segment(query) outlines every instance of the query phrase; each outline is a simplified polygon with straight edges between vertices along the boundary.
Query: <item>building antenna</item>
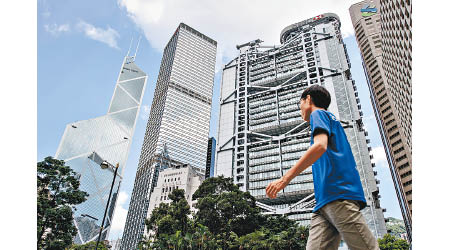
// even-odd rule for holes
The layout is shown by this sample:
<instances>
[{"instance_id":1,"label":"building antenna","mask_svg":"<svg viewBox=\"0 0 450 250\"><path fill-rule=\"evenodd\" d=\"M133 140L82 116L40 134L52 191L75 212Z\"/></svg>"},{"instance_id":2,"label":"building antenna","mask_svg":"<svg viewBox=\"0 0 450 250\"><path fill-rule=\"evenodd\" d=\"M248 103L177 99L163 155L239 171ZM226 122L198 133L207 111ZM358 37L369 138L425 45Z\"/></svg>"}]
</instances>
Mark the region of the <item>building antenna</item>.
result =
<instances>
[{"instance_id":1,"label":"building antenna","mask_svg":"<svg viewBox=\"0 0 450 250\"><path fill-rule=\"evenodd\" d=\"M132 37L129 48L127 54L126 58L127 56L128 58L130 51L133 40L133 37Z\"/></svg>"},{"instance_id":2,"label":"building antenna","mask_svg":"<svg viewBox=\"0 0 450 250\"><path fill-rule=\"evenodd\" d=\"M135 52L134 57L133 56L134 60L136 59L136 55L138 50L141 38L141 36L140 34L139 38Z\"/></svg>"}]
</instances>

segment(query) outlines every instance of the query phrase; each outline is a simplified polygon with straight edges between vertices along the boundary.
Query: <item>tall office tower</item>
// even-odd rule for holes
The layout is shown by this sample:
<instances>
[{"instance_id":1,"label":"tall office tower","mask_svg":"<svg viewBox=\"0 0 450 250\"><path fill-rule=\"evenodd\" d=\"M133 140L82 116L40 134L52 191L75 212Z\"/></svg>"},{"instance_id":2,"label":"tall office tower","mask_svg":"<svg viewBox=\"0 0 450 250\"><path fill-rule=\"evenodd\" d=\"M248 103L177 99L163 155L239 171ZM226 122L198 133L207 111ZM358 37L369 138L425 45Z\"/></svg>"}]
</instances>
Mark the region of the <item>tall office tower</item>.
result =
<instances>
[{"instance_id":1,"label":"tall office tower","mask_svg":"<svg viewBox=\"0 0 450 250\"><path fill-rule=\"evenodd\" d=\"M109 168L104 170L99 167L104 160L113 165L119 164L118 174L119 178L115 182L101 240L106 239L109 232L122 176L123 170L126 164L142 99L146 84L147 76L134 62L136 56L126 56L123 62L108 111L106 115L87 120L79 121L67 125L56 154L55 158L61 159L80 175L80 189L89 193L86 201L76 206L74 213L74 223L78 231L74 243L81 244L97 240L114 175L114 171Z\"/></svg>"},{"instance_id":2,"label":"tall office tower","mask_svg":"<svg viewBox=\"0 0 450 250\"><path fill-rule=\"evenodd\" d=\"M214 77L217 42L181 22L164 50L153 101L142 148L121 245L121 249L127 250L136 248L144 233L146 216L149 208L150 196L157 182L160 169L179 163L188 164L195 168L200 169L204 172L205 168Z\"/></svg>"},{"instance_id":3,"label":"tall office tower","mask_svg":"<svg viewBox=\"0 0 450 250\"><path fill-rule=\"evenodd\" d=\"M209 138L208 143L207 158L206 165L205 178L213 177L214 175L215 154L216 142L216 141L214 137L210 137L212 138Z\"/></svg>"},{"instance_id":4,"label":"tall office tower","mask_svg":"<svg viewBox=\"0 0 450 250\"><path fill-rule=\"evenodd\" d=\"M349 10L361 55L370 94L372 104L386 154L398 200L407 231L409 241L411 241L412 186L411 184L412 162L410 138L411 116L411 76L402 76L402 74L410 74L410 62L402 62L406 59L404 51L403 43L411 44L410 35L410 30L405 29L411 20L402 22L403 31L397 31L405 37L405 41L396 41L400 46L394 50L402 52L392 57L388 53L393 50L389 47L392 41L384 42L383 33L387 25L383 19L383 11L380 12L380 0L366 0L352 5ZM406 8L399 8L394 12L408 13ZM397 27L389 24L391 31ZM402 64L401 68L392 64Z\"/></svg>"},{"instance_id":5,"label":"tall office tower","mask_svg":"<svg viewBox=\"0 0 450 250\"><path fill-rule=\"evenodd\" d=\"M411 164L412 160L412 141L411 137L412 133L412 82L411 78L412 66L412 35L411 28L412 24L411 11L411 1L407 0L400 0L388 1L382 0L380 8L381 20L381 29L383 68L386 75L387 88L393 97L394 115L399 123L401 143L405 145L404 150L401 147L396 150L404 153L396 155L393 159L399 171L402 186L403 186L411 215L412 213L412 168Z\"/></svg>"},{"instance_id":6,"label":"tall office tower","mask_svg":"<svg viewBox=\"0 0 450 250\"><path fill-rule=\"evenodd\" d=\"M329 109L342 122L354 155L368 205L362 212L370 228L376 237L381 237L386 233L385 220L379 202L379 191L372 166L366 137L367 133L363 128L358 94L354 82L351 78L349 61L340 31L340 20L336 14L327 13L286 27L280 34L281 45L264 46L259 39L239 46L239 56L227 64L223 70L220 101L220 113L215 176L223 175L232 178L242 191L248 191L258 200L257 204L268 214L287 214L289 218L296 220L299 224L306 225L310 223L312 209L315 205L312 172L310 167L297 177L274 199L269 199L265 193L266 186L271 182L281 177L304 153L310 145L310 125L301 118L298 105L302 92L309 86L316 84L323 86L330 92L332 100Z\"/></svg>"}]
</instances>

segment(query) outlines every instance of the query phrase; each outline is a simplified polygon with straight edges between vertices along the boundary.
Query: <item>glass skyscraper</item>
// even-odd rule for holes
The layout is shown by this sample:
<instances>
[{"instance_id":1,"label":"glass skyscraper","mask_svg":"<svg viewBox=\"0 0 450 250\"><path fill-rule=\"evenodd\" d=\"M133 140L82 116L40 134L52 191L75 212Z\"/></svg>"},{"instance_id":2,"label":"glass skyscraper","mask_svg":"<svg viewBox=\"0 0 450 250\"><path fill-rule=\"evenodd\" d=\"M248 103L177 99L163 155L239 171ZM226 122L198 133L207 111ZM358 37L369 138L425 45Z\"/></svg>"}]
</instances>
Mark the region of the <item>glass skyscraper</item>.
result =
<instances>
[{"instance_id":1,"label":"glass skyscraper","mask_svg":"<svg viewBox=\"0 0 450 250\"><path fill-rule=\"evenodd\" d=\"M175 164L188 164L204 174L206 161L212 96L214 79L217 42L185 24L181 23L169 41L164 50L152 105L142 148L122 241L121 246L122 250L134 249L142 238L145 228L145 220L149 207L150 197L157 183L159 170Z\"/></svg>"},{"instance_id":2,"label":"glass skyscraper","mask_svg":"<svg viewBox=\"0 0 450 250\"><path fill-rule=\"evenodd\" d=\"M107 201L114 173L111 169L101 169L100 165L104 160L113 165L119 164L118 177L114 185L101 240L106 239L109 232L112 219L122 177L123 170L126 164L142 99L146 84L147 76L134 62L135 56L125 56L107 114L96 118L71 123L67 125L56 153L55 158L63 160L80 175L80 190L86 191L89 195L86 201L76 206L74 213L74 223L78 231L74 243L81 244L97 240Z\"/></svg>"},{"instance_id":3,"label":"glass skyscraper","mask_svg":"<svg viewBox=\"0 0 450 250\"><path fill-rule=\"evenodd\" d=\"M264 192L269 183L281 177L303 155L310 145L310 125L301 118L298 105L302 91L312 84L321 84L331 93L331 103L329 109L342 123L351 146L360 176L368 206L362 212L371 230L378 239L386 233L385 219L379 201L379 191L375 177L377 173L372 168L370 149L362 121L362 113L357 90L351 76L348 56L340 32L340 20L336 14L327 13L289 26L282 30L280 37L281 45L263 45L260 39L236 46L240 54L225 66L223 70L220 99L219 129L217 143L217 156L214 176L232 177L242 191L247 191L257 199L257 204L268 214L283 214L303 225L309 225L312 211L315 204L312 172L310 167L297 177L274 199L269 199Z\"/></svg>"}]
</instances>

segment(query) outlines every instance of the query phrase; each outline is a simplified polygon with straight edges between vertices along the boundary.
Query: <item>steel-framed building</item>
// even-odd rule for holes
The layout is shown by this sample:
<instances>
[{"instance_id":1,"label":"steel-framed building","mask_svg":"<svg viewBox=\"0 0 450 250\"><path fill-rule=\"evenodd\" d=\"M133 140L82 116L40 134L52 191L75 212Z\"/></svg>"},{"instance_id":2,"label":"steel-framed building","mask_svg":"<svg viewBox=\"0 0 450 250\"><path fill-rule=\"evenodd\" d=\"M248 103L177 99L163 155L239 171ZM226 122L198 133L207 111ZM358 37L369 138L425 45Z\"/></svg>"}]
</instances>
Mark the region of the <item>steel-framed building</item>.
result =
<instances>
[{"instance_id":1,"label":"steel-framed building","mask_svg":"<svg viewBox=\"0 0 450 250\"><path fill-rule=\"evenodd\" d=\"M150 114L141 151L140 158L121 244L123 250L135 249L142 238L145 228L145 221L149 208L150 198L157 183L160 169L176 165L188 164L204 175L206 159L214 78L217 42L185 24L181 23L169 41L164 50Z\"/></svg>"},{"instance_id":2,"label":"steel-framed building","mask_svg":"<svg viewBox=\"0 0 450 250\"><path fill-rule=\"evenodd\" d=\"M309 225L312 211L315 204L312 172L310 167L297 177L274 199L269 199L265 194L265 188L271 182L281 177L304 153L310 145L310 125L301 118L298 105L302 91L312 84L319 84L329 91L332 99L329 109L343 124L355 158L366 198L369 206L362 211L368 223L369 227L377 238L382 237L386 232L385 222L382 209L379 202L379 191L369 151L367 135L362 122L358 93L354 82L351 77L349 60L340 32L340 20L336 14L327 13L289 26L282 30L280 37L281 45L264 45L260 39L236 46L240 54L223 68L220 101L220 110L215 172L215 176L221 175L232 178L242 191L247 191L257 199L259 205L266 213L277 214L286 214L292 219L303 225Z\"/></svg>"}]
</instances>

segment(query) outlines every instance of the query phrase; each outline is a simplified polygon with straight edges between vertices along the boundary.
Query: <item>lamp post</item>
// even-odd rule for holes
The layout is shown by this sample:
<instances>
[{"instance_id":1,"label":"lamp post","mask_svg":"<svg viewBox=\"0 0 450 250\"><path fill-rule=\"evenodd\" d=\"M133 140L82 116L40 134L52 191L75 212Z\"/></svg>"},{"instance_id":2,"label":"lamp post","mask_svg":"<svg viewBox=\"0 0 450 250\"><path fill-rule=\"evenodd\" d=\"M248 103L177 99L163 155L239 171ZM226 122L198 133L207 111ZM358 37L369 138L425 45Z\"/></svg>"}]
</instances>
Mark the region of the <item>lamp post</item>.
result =
<instances>
[{"instance_id":1,"label":"lamp post","mask_svg":"<svg viewBox=\"0 0 450 250\"><path fill-rule=\"evenodd\" d=\"M97 240L95 250L97 250L100 240L103 229L104 223L109 205L110 200L113 188L117 173L117 171L119 167L119 163L117 163L114 171L114 175L110 190L106 206L100 229L100 231ZM106 169L110 167L115 168L109 162L105 161L103 161L100 165L100 166L102 169Z\"/></svg>"}]
</instances>

